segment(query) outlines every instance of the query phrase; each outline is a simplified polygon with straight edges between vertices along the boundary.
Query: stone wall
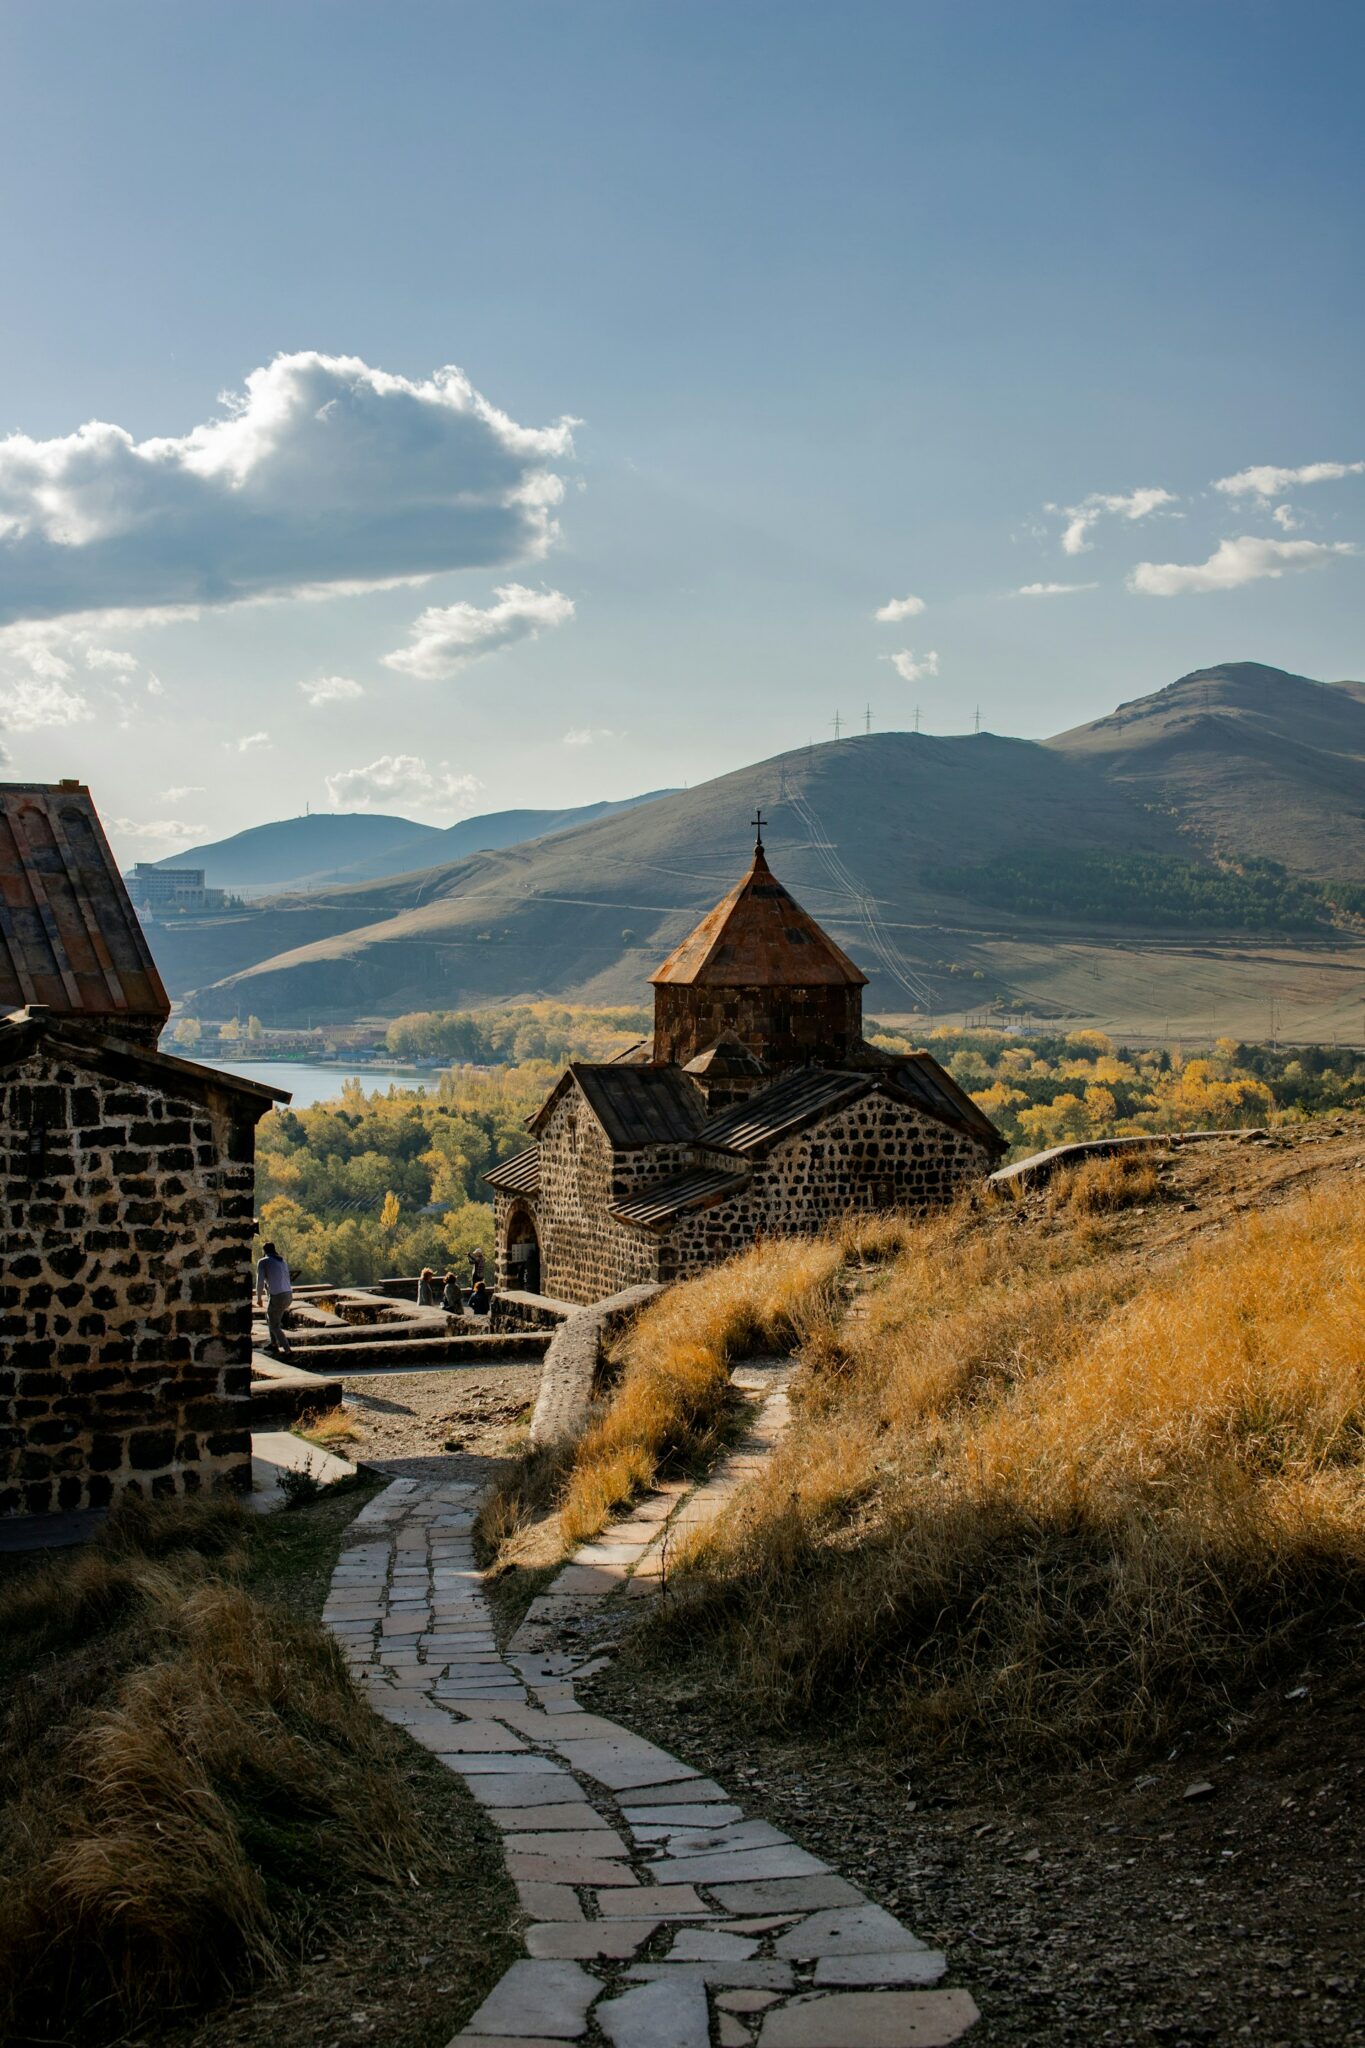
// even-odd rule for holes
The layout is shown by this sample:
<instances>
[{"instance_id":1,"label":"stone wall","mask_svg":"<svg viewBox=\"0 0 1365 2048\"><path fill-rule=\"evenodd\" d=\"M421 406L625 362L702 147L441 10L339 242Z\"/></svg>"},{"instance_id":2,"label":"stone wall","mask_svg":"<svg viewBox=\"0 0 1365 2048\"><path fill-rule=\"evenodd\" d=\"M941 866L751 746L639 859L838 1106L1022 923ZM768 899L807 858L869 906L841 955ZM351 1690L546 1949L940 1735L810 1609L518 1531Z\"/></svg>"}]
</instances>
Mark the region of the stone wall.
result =
<instances>
[{"instance_id":1,"label":"stone wall","mask_svg":"<svg viewBox=\"0 0 1365 2048\"><path fill-rule=\"evenodd\" d=\"M659 1277L665 1281L698 1270L750 1245L758 1235L812 1234L848 1215L887 1209L923 1211L949 1203L960 1188L983 1180L994 1162L985 1145L960 1130L876 1090L778 1145L765 1158L752 1161L753 1178L747 1187L723 1202L683 1214L666 1234L659 1248Z\"/></svg>"},{"instance_id":2,"label":"stone wall","mask_svg":"<svg viewBox=\"0 0 1365 2048\"><path fill-rule=\"evenodd\" d=\"M54 1045L43 1042L0 1077L0 1212L6 1247L0 1293L0 1515L105 1507L122 1491L159 1497L217 1486L250 1487L250 1263L252 1246L254 1125L262 1104L240 1092L176 1075L173 1063Z\"/></svg>"},{"instance_id":3,"label":"stone wall","mask_svg":"<svg viewBox=\"0 0 1365 2048\"><path fill-rule=\"evenodd\" d=\"M646 1234L628 1230L609 1214L613 1204L690 1162L691 1148L684 1144L615 1151L576 1087L570 1087L558 1101L540 1132L540 1189L534 1197L497 1195L495 1203L499 1286L511 1284L513 1275L507 1256L508 1225L523 1211L532 1217L540 1244L541 1292L564 1301L586 1304L657 1277L657 1245Z\"/></svg>"},{"instance_id":4,"label":"stone wall","mask_svg":"<svg viewBox=\"0 0 1365 2048\"><path fill-rule=\"evenodd\" d=\"M773 1071L811 1063L837 1065L857 1051L862 1035L862 990L854 985L730 988L707 985L662 983L655 988L654 1061L684 1065L720 1037L734 1036Z\"/></svg>"}]
</instances>

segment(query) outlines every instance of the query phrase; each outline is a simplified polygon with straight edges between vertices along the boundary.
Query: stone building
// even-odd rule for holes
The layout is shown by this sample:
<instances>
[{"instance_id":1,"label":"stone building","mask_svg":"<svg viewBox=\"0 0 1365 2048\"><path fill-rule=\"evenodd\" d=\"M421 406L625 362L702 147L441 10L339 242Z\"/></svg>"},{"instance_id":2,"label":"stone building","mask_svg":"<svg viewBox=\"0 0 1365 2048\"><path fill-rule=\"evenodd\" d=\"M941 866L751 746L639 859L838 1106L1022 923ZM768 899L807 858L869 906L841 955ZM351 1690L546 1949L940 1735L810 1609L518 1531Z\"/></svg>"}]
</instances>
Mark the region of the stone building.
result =
<instances>
[{"instance_id":1,"label":"stone building","mask_svg":"<svg viewBox=\"0 0 1365 2048\"><path fill-rule=\"evenodd\" d=\"M890 1057L862 1036L862 973L772 875L760 839L749 871L653 975L656 1029L648 1056L613 1064L572 1063L529 1125L534 1143L486 1176L495 1194L499 1284L576 1302L595 1301L634 1284L667 1281L714 1262L766 1235L814 1232L851 1213L893 1208L928 1209L989 1172L1006 1148L994 1126L927 1053Z\"/></svg>"},{"instance_id":2,"label":"stone building","mask_svg":"<svg viewBox=\"0 0 1365 2048\"><path fill-rule=\"evenodd\" d=\"M255 1125L277 1092L156 1050L170 1006L86 788L71 781L57 785L0 785L0 1516L101 1508L126 1489L154 1496L250 1483L250 1303Z\"/></svg>"}]
</instances>

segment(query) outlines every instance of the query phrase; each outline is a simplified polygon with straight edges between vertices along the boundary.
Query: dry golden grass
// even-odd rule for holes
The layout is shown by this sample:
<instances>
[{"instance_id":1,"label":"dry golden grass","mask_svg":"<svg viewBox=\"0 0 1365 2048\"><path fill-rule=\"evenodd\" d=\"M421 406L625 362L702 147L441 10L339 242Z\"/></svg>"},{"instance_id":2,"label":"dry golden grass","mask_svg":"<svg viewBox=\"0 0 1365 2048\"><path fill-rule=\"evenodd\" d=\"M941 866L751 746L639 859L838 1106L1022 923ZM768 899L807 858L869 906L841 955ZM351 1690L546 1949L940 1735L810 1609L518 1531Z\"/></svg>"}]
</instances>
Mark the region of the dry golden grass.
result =
<instances>
[{"instance_id":1,"label":"dry golden grass","mask_svg":"<svg viewBox=\"0 0 1365 2048\"><path fill-rule=\"evenodd\" d=\"M1057 1173L1047 1187L1048 1208L1051 1214L1065 1213L1075 1217L1108 1213L1149 1201L1159 1190L1159 1171L1150 1157L1129 1152L1088 1158L1077 1167Z\"/></svg>"},{"instance_id":2,"label":"dry golden grass","mask_svg":"<svg viewBox=\"0 0 1365 2048\"><path fill-rule=\"evenodd\" d=\"M824 1238L780 1240L760 1246L668 1291L645 1310L624 1340L622 1377L608 1407L578 1443L560 1512L565 1545L573 1546L599 1531L612 1512L649 1485L669 1458L701 1456L713 1445L729 1404L729 1373L735 1359L798 1344L828 1318L830 1292L843 1258L838 1243Z\"/></svg>"},{"instance_id":3,"label":"dry golden grass","mask_svg":"<svg viewBox=\"0 0 1365 2048\"><path fill-rule=\"evenodd\" d=\"M230 1580L244 1526L238 1509L134 1510L112 1521L102 1543L17 1586L0 1604L9 1698L0 1731L0 1820L7 1849L0 1899L0 2039L101 2042L118 2038L153 2010L163 2018L284 1971L309 1923L361 1884L402 1882L422 1849L405 1790L382 1752L383 1732L350 1683L335 1644L316 1626L262 1605Z\"/></svg>"},{"instance_id":4,"label":"dry golden grass","mask_svg":"<svg viewBox=\"0 0 1365 2048\"><path fill-rule=\"evenodd\" d=\"M292 1432L320 1448L333 1450L352 1442L359 1442L363 1434L355 1414L344 1402L330 1409L310 1411L300 1416Z\"/></svg>"},{"instance_id":5,"label":"dry golden grass","mask_svg":"<svg viewBox=\"0 0 1365 2048\"><path fill-rule=\"evenodd\" d=\"M999 1745L1053 1757L1152 1738L1192 1701L1208 1705L1302 1654L1365 1599L1365 1191L1343 1184L1234 1224L1154 1271L1119 1253L1106 1212L1143 1185L1133 1161L1119 1178L1094 1172L1030 1208L962 1209L918 1226L864 1316L841 1331L836 1363L808 1376L795 1426L767 1474L694 1553L672 1628L681 1634L709 1624L738 1697L778 1722L863 1708L902 1736Z\"/></svg>"}]
</instances>

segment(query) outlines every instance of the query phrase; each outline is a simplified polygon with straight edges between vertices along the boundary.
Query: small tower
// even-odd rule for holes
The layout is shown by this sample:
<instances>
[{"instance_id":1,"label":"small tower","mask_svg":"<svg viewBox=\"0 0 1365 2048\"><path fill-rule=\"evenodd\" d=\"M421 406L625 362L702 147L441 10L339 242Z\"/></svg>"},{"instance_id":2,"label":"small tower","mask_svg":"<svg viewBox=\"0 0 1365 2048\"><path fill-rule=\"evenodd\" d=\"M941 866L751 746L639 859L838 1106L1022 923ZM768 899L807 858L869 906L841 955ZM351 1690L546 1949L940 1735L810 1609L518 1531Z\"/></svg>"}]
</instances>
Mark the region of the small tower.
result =
<instances>
[{"instance_id":1,"label":"small tower","mask_svg":"<svg viewBox=\"0 0 1365 2048\"><path fill-rule=\"evenodd\" d=\"M763 847L761 812L755 820L756 838L752 867L732 891L716 905L650 978L655 989L654 1063L688 1065L721 1040L736 1042L758 1061L767 1075L810 1063L837 1067L854 1057L862 1039L862 991L867 979L771 873Z\"/></svg>"}]
</instances>

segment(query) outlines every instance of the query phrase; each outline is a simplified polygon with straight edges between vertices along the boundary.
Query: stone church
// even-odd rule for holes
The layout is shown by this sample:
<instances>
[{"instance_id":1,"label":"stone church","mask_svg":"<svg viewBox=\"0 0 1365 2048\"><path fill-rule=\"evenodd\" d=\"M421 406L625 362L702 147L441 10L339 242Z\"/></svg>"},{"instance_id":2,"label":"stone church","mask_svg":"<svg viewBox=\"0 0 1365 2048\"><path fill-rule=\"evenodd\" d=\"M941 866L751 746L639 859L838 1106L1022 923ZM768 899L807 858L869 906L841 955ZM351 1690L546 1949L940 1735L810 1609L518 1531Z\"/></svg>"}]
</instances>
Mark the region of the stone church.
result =
<instances>
[{"instance_id":1,"label":"stone church","mask_svg":"<svg viewBox=\"0 0 1365 2048\"><path fill-rule=\"evenodd\" d=\"M765 857L760 827L751 868L656 971L653 1047L610 1064L572 1063L528 1126L535 1142L486 1176L495 1194L499 1286L586 1304L638 1283L668 1281L722 1259L766 1234L812 1233L854 1212L934 1207L991 1170L1007 1147L994 1126L927 1052L895 1057L868 1044L862 1036L862 991L867 978L776 880Z\"/></svg>"},{"instance_id":2,"label":"stone church","mask_svg":"<svg viewBox=\"0 0 1365 2048\"><path fill-rule=\"evenodd\" d=\"M0 1517L100 1510L128 1491L154 1497L250 1484L250 1292L256 1123L281 1093L157 1050L171 1007L86 787L65 782L0 785Z\"/></svg>"}]
</instances>

